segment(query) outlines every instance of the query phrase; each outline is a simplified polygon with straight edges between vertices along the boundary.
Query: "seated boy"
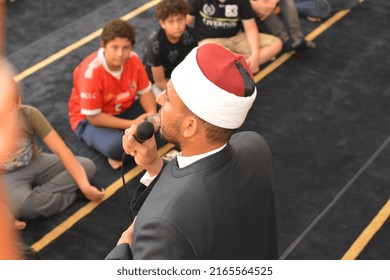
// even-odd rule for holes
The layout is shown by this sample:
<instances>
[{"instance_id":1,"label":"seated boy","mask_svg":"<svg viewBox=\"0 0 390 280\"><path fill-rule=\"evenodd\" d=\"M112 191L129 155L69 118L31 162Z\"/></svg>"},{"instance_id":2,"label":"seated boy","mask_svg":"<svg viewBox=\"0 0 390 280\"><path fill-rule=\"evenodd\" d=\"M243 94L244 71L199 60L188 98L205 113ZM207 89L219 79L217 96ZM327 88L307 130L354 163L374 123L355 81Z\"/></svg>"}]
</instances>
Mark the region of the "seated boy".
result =
<instances>
[{"instance_id":1,"label":"seated boy","mask_svg":"<svg viewBox=\"0 0 390 280\"><path fill-rule=\"evenodd\" d=\"M161 27L150 35L145 44L143 61L150 80L155 83L153 85L153 91L157 97L160 92L166 88L167 82L170 78L172 71L197 44L192 29L186 26L186 17L189 11L189 6L185 0L163 0L156 6L156 17L159 21Z\"/></svg>"},{"instance_id":2,"label":"seated boy","mask_svg":"<svg viewBox=\"0 0 390 280\"><path fill-rule=\"evenodd\" d=\"M2 119L7 119L7 124L0 127L3 136L0 147L0 171L4 172L4 180L12 212L16 218L34 218L40 216L47 217L61 212L73 203L77 197L76 191L80 189L87 199L97 202L104 198L104 190L99 190L89 182L96 170L95 163L86 157L75 156L59 135L40 111L32 106L22 105L17 84L11 77L3 79L3 72L0 71L0 83L5 90L3 94L7 97L6 117L1 109ZM52 153L42 151L37 143L38 136ZM22 230L26 224L15 220L15 227ZM9 85L4 87L5 80Z\"/></svg>"},{"instance_id":3,"label":"seated boy","mask_svg":"<svg viewBox=\"0 0 390 280\"><path fill-rule=\"evenodd\" d=\"M69 114L71 127L78 137L84 141L87 145L97 150L108 158L108 162L114 170L120 167L123 153L122 142L123 131L133 124L138 124L151 114L155 114L157 110L155 98L150 82L143 65L136 53L132 51L135 41L135 28L123 20L116 19L109 22L103 29L101 37L101 48L90 55L80 63L74 71L74 82L69 104ZM140 100L135 100L138 95Z\"/></svg>"},{"instance_id":4,"label":"seated boy","mask_svg":"<svg viewBox=\"0 0 390 280\"><path fill-rule=\"evenodd\" d=\"M187 0L191 8L187 20L188 25L194 24L195 33L199 46L208 43L212 43L221 45L233 52L240 54L244 56L252 72L255 73L259 71L259 66L271 60L280 53L282 46L282 41L278 38L270 34L259 33L255 20L255 15L248 0L241 1L235 0L230 1L208 0Z\"/></svg>"}]
</instances>

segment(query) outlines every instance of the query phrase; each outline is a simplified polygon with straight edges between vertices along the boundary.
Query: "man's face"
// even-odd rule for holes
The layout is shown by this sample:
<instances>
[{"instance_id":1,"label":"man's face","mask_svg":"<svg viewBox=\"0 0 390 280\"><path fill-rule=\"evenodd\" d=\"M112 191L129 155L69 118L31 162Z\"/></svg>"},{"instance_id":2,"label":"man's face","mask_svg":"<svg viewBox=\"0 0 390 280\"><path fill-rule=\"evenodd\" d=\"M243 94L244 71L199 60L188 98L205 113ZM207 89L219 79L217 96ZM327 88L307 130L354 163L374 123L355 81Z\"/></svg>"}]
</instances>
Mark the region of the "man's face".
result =
<instances>
[{"instance_id":1,"label":"man's face","mask_svg":"<svg viewBox=\"0 0 390 280\"><path fill-rule=\"evenodd\" d=\"M160 20L160 24L161 26L165 31L168 40L175 42L179 40L183 34L185 30L186 24L186 16L184 15L171 15L166 19L164 20Z\"/></svg>"},{"instance_id":2,"label":"man's face","mask_svg":"<svg viewBox=\"0 0 390 280\"><path fill-rule=\"evenodd\" d=\"M176 145L180 146L180 142L181 134L183 128L181 127L183 118L183 109L184 105L183 103L177 94L170 80L167 84L167 89L160 93L156 100L159 105L161 105L160 114L160 135L167 141Z\"/></svg>"},{"instance_id":3,"label":"man's face","mask_svg":"<svg viewBox=\"0 0 390 280\"><path fill-rule=\"evenodd\" d=\"M104 55L108 66L112 71L116 71L120 70L122 66L129 57L132 50L132 44L127 38L117 37L115 39L110 41L103 47L104 49Z\"/></svg>"}]
</instances>

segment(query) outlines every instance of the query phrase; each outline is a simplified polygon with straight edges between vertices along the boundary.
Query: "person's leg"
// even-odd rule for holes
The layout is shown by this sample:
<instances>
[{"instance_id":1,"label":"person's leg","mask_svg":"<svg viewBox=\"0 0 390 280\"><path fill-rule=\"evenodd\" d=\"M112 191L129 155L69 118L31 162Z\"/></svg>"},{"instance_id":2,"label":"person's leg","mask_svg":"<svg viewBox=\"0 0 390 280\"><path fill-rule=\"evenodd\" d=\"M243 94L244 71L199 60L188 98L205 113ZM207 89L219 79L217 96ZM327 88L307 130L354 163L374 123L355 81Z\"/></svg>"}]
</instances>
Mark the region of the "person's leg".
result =
<instances>
[{"instance_id":1,"label":"person's leg","mask_svg":"<svg viewBox=\"0 0 390 280\"><path fill-rule=\"evenodd\" d=\"M296 7L298 11L299 15L306 17L322 19L329 17L331 13L332 12L331 7L327 0L295 0Z\"/></svg>"},{"instance_id":2,"label":"person's leg","mask_svg":"<svg viewBox=\"0 0 390 280\"><path fill-rule=\"evenodd\" d=\"M142 107L139 101L139 99L137 99L130 108L121 114L116 116L119 118L126 119L136 119L137 117L145 112ZM110 166L114 169L119 169L122 165L122 159L124 151L123 152L122 143L122 139L123 133L121 130L120 139L120 150L119 148L120 153L120 157L118 160L117 154L118 150L112 153L112 157L108 157L108 162Z\"/></svg>"},{"instance_id":3,"label":"person's leg","mask_svg":"<svg viewBox=\"0 0 390 280\"><path fill-rule=\"evenodd\" d=\"M93 148L108 158L120 161L123 153L122 142L123 131L115 129L113 129L93 126L87 122L84 125L82 134L80 134L80 138L89 146Z\"/></svg>"},{"instance_id":4,"label":"person's leg","mask_svg":"<svg viewBox=\"0 0 390 280\"><path fill-rule=\"evenodd\" d=\"M76 135L85 142L88 146L93 148L108 158L118 162L122 160L123 151L122 142L122 137L124 132L121 130L110 128L98 127L91 125L85 118L78 126L76 130ZM125 119L135 119L144 112L138 100L137 100L128 110L121 114L116 116Z\"/></svg>"},{"instance_id":5,"label":"person's leg","mask_svg":"<svg viewBox=\"0 0 390 280\"><path fill-rule=\"evenodd\" d=\"M279 54L282 49L282 41L278 38L272 35L263 33L259 33L259 48L260 46L259 57L260 65L261 65L271 60Z\"/></svg>"},{"instance_id":6,"label":"person's leg","mask_svg":"<svg viewBox=\"0 0 390 280\"><path fill-rule=\"evenodd\" d=\"M32 188L31 185L33 181L34 177L34 170L28 166L12 171L7 172L4 176L5 184L10 203L10 207L13 213L16 218L30 218L30 215L24 215L25 210L22 210L23 207L26 208L25 202L32 192ZM30 212L29 210L25 212Z\"/></svg>"},{"instance_id":7,"label":"person's leg","mask_svg":"<svg viewBox=\"0 0 390 280\"><path fill-rule=\"evenodd\" d=\"M276 36L281 39L283 43L287 42L289 38L289 36L285 27L277 15L273 14L272 14L266 18L263 22L264 25L267 31L271 34Z\"/></svg>"},{"instance_id":8,"label":"person's leg","mask_svg":"<svg viewBox=\"0 0 390 280\"><path fill-rule=\"evenodd\" d=\"M231 41L231 38L207 38L198 42L198 46L204 45L205 44L212 43L216 44L221 45L229 49L231 49L228 47L230 47L234 44L230 44L229 41Z\"/></svg>"},{"instance_id":9,"label":"person's leg","mask_svg":"<svg viewBox=\"0 0 390 280\"><path fill-rule=\"evenodd\" d=\"M301 29L299 16L294 0L281 0L280 5L281 11L283 18L284 22L285 22L291 39L288 47L291 47L291 49L306 48L315 48L316 46L315 42L305 40L303 33ZM286 49L285 44L282 48Z\"/></svg>"},{"instance_id":10,"label":"person's leg","mask_svg":"<svg viewBox=\"0 0 390 280\"><path fill-rule=\"evenodd\" d=\"M277 37L270 34L263 33L259 33L259 45L260 49L259 54L259 59L260 65L264 64L272 59L278 54L279 54L282 48L282 41ZM240 33L232 38L230 42L230 50L234 52L239 53L245 56L245 57L249 56L250 52L250 48L248 43L246 39L245 33Z\"/></svg>"},{"instance_id":11,"label":"person's leg","mask_svg":"<svg viewBox=\"0 0 390 280\"><path fill-rule=\"evenodd\" d=\"M14 210L9 207L12 207L8 204L2 203L0 201L0 213L4 214L3 215L9 223L13 223L15 231L16 230L22 230L26 228L27 224L25 221L22 221L16 218L14 212ZM7 193L7 197L8 199L8 195Z\"/></svg>"},{"instance_id":12,"label":"person's leg","mask_svg":"<svg viewBox=\"0 0 390 280\"><path fill-rule=\"evenodd\" d=\"M43 153L27 166L12 172L6 174L7 187L9 191L14 212L17 217L26 218L33 218L39 216L50 216L61 212L68 207L75 201L77 186L73 179L65 169L56 155ZM89 177L92 177L96 170L93 162L87 158L78 157L78 159L85 169Z\"/></svg>"},{"instance_id":13,"label":"person's leg","mask_svg":"<svg viewBox=\"0 0 390 280\"><path fill-rule=\"evenodd\" d=\"M65 168L59 158L55 154L43 153L29 165L34 164L36 170L34 179L32 187L34 191L45 193L55 193L59 192L63 193L68 192L75 192L78 188L78 187L72 176L70 174ZM80 163L85 171L89 180L92 178L96 172L96 167L93 161L88 158L80 156L75 156Z\"/></svg>"},{"instance_id":14,"label":"person's leg","mask_svg":"<svg viewBox=\"0 0 390 280\"><path fill-rule=\"evenodd\" d=\"M288 31L293 42L293 47L295 43L296 44L299 45L303 38L303 34L300 25L299 17L297 9L294 0L281 0L280 2L280 6L281 12L283 19L286 24Z\"/></svg>"},{"instance_id":15,"label":"person's leg","mask_svg":"<svg viewBox=\"0 0 390 280\"><path fill-rule=\"evenodd\" d=\"M76 198L76 192L79 188L73 178L65 168L56 155L43 153L34 163L37 169L35 180L34 178L32 193L27 200L28 204L30 204L30 208L34 208L36 213L45 216L50 216L61 212L72 204ZM76 156L90 180L96 172L96 167L92 160L80 156Z\"/></svg>"},{"instance_id":16,"label":"person's leg","mask_svg":"<svg viewBox=\"0 0 390 280\"><path fill-rule=\"evenodd\" d=\"M208 43L212 43L219 44L227 48L231 51L242 55L245 57L249 56L251 52L248 42L247 42L245 33L241 33L229 38L219 38L205 39L198 43L198 45L202 45ZM278 37L268 34L263 33L259 33L259 45L260 49L259 54L259 61L261 65L269 61L273 58L278 54L279 54L282 48L282 41Z\"/></svg>"},{"instance_id":17,"label":"person's leg","mask_svg":"<svg viewBox=\"0 0 390 280\"><path fill-rule=\"evenodd\" d=\"M332 13L345 9L349 9L354 7L358 5L359 4L359 0L328 0L328 4L329 3L331 7Z\"/></svg>"}]
</instances>

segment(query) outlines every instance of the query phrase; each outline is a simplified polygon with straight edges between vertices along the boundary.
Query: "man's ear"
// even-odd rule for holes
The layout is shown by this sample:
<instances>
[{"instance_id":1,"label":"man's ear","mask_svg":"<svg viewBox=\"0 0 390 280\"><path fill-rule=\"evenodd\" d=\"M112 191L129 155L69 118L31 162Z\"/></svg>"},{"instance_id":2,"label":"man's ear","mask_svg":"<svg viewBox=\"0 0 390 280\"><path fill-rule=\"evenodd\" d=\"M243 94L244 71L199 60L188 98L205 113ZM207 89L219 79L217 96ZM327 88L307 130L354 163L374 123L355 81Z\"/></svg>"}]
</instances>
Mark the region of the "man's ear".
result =
<instances>
[{"instance_id":1,"label":"man's ear","mask_svg":"<svg viewBox=\"0 0 390 280\"><path fill-rule=\"evenodd\" d=\"M102 41L104 40L100 40L100 47L104 48L105 46L104 42Z\"/></svg>"},{"instance_id":2,"label":"man's ear","mask_svg":"<svg viewBox=\"0 0 390 280\"><path fill-rule=\"evenodd\" d=\"M194 136L199 132L200 126L200 121L194 116L192 115L185 118L183 123L184 127L183 133L183 137L188 138L190 138Z\"/></svg>"}]
</instances>

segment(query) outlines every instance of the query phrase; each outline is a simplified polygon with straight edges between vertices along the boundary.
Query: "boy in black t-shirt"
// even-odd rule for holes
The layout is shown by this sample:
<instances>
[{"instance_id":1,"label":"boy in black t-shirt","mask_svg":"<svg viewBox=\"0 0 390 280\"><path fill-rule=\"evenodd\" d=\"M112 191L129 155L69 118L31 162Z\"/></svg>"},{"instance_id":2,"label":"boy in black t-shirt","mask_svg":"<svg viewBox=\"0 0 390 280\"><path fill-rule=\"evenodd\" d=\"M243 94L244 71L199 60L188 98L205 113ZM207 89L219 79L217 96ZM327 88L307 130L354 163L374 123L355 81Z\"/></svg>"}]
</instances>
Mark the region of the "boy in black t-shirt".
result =
<instances>
[{"instance_id":1,"label":"boy in black t-shirt","mask_svg":"<svg viewBox=\"0 0 390 280\"><path fill-rule=\"evenodd\" d=\"M199 45L210 43L218 44L223 46L233 52L243 55L250 68L253 73L259 72L259 66L273 59L282 50L282 43L280 39L270 34L260 33L256 24L254 12L248 0L187 0L191 8L187 19L187 23L190 27L194 23L194 28Z\"/></svg>"},{"instance_id":2,"label":"boy in black t-shirt","mask_svg":"<svg viewBox=\"0 0 390 280\"><path fill-rule=\"evenodd\" d=\"M150 35L145 44L143 59L144 64L149 77L153 84L153 90L156 96L166 88L167 81L170 77L173 70L197 44L192 29L186 26L186 16L189 11L189 7L186 1L182 0L163 0L158 5L156 9L156 17L159 21L161 27Z\"/></svg>"}]
</instances>

